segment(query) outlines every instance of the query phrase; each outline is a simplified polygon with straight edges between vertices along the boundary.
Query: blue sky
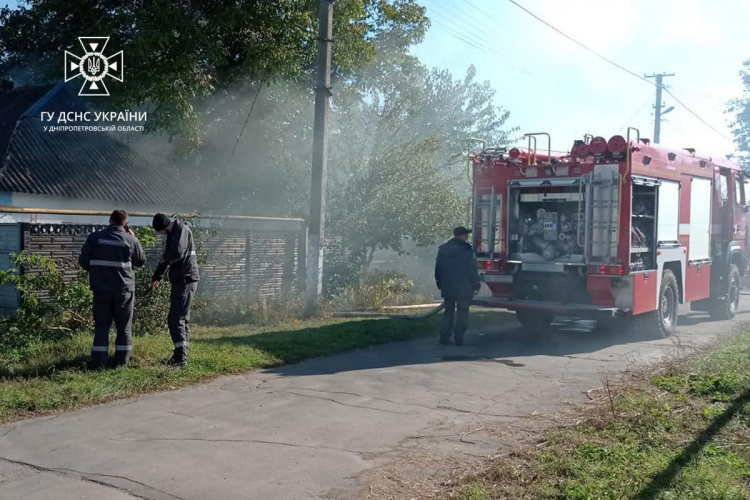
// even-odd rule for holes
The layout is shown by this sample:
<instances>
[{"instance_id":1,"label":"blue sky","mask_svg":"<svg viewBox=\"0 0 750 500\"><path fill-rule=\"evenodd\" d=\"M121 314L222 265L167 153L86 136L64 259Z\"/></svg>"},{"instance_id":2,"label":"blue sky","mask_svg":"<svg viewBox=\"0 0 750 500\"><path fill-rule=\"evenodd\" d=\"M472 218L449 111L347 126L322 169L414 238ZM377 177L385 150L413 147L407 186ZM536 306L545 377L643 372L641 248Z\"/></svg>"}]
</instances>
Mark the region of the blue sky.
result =
<instances>
[{"instance_id":1,"label":"blue sky","mask_svg":"<svg viewBox=\"0 0 750 500\"><path fill-rule=\"evenodd\" d=\"M497 91L497 104L511 111L510 125L520 127L522 132L551 132L553 149L568 150L574 140L587 133L609 137L617 133L624 134L627 125L638 127L644 137L653 137L654 87L597 58L534 19L507 0L421 0L433 24L424 42L412 50L425 64L450 69L456 77L464 74L469 64L476 65L479 80L489 80ZM674 105L676 109L663 118L661 143L678 147L693 147L708 154L723 155L734 151L729 129L731 117L725 114L726 101L739 96L742 90L739 74L743 61L750 59L750 31L746 28L750 13L750 3L746 0L626 0L619 2L603 0L516 0L521 4L575 39L640 75L658 72L676 73L665 81L676 96L723 135L718 134L703 124L666 94L663 99L667 107Z\"/></svg>"}]
</instances>

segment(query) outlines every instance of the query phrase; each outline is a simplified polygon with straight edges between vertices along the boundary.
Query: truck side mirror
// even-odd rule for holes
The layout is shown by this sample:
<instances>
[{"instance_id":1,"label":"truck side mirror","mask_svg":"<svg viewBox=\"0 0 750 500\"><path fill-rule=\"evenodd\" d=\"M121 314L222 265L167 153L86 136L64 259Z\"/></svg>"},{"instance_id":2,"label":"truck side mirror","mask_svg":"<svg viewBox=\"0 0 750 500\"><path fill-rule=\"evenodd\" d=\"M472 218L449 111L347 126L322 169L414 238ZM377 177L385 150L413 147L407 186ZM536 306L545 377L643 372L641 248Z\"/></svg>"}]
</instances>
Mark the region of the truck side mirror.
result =
<instances>
[{"instance_id":1,"label":"truck side mirror","mask_svg":"<svg viewBox=\"0 0 750 500\"><path fill-rule=\"evenodd\" d=\"M745 214L746 213L750 212L750 207L746 205L744 205L742 206L742 210Z\"/></svg>"}]
</instances>

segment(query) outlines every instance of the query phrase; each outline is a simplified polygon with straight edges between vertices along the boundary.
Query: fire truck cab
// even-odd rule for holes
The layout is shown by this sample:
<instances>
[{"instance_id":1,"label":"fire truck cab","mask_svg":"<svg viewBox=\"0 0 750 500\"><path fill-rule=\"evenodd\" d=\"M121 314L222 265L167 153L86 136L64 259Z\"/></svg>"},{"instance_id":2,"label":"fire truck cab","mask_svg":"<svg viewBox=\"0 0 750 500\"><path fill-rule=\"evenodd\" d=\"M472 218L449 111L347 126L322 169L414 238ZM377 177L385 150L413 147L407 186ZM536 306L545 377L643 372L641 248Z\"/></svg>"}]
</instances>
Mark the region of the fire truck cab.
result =
<instances>
[{"instance_id":1,"label":"fire truck cab","mask_svg":"<svg viewBox=\"0 0 750 500\"><path fill-rule=\"evenodd\" d=\"M474 301L478 304L515 310L518 320L529 329L547 328L556 316L630 319L667 337L676 329L678 303L691 303L691 310L706 311L714 318L729 319L736 315L740 294L740 279L748 268L748 230L746 176L737 164L725 159L699 155L694 149L676 149L652 144L631 127L626 137L617 135L609 139L589 135L574 143L570 153L554 156L549 148L546 154L536 154L536 138L547 134L528 134L529 149L486 148L469 156L473 182L473 244L481 276L493 295Z\"/></svg>"}]
</instances>

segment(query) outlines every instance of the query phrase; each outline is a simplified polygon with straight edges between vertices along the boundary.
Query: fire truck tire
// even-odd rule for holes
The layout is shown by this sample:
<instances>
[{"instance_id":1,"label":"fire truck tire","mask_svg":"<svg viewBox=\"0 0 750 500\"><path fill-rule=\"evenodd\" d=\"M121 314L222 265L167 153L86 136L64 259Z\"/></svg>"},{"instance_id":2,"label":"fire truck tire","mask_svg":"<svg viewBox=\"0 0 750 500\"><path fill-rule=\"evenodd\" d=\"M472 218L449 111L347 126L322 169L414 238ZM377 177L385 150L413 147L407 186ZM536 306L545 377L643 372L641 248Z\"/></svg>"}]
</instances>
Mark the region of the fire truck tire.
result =
<instances>
[{"instance_id":1,"label":"fire truck tire","mask_svg":"<svg viewBox=\"0 0 750 500\"><path fill-rule=\"evenodd\" d=\"M728 287L727 294L723 297L716 298L712 299L709 311L710 316L714 319L719 320L728 320L734 318L738 310L741 286L739 268L735 265L731 263L727 278Z\"/></svg>"},{"instance_id":2,"label":"fire truck tire","mask_svg":"<svg viewBox=\"0 0 750 500\"><path fill-rule=\"evenodd\" d=\"M662 279L657 310L635 316L629 324L630 331L635 332L647 332L655 337L666 338L672 336L675 331L676 326L679 297L676 278L671 270L665 270L662 275Z\"/></svg>"},{"instance_id":3,"label":"fire truck tire","mask_svg":"<svg viewBox=\"0 0 750 500\"><path fill-rule=\"evenodd\" d=\"M552 314L531 310L516 310L516 319L526 328L533 331L540 331L549 327L554 319L554 315Z\"/></svg>"},{"instance_id":4,"label":"fire truck tire","mask_svg":"<svg viewBox=\"0 0 750 500\"><path fill-rule=\"evenodd\" d=\"M679 292L677 282L674 273L668 269L663 271L658 306L653 317L655 325L651 325L661 337L669 337L674 333L676 328L679 299ZM652 316L651 314L646 316Z\"/></svg>"}]
</instances>

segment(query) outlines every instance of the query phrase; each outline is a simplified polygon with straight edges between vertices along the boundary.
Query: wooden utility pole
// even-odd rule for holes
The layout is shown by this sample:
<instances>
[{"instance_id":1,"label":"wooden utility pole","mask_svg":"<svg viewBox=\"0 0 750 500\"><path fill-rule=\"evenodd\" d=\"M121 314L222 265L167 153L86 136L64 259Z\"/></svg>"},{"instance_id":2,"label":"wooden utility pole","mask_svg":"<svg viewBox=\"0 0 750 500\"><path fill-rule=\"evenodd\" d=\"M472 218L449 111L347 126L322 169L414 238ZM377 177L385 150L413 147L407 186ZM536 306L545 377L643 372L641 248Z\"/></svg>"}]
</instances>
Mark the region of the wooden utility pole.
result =
<instances>
[{"instance_id":1,"label":"wooden utility pole","mask_svg":"<svg viewBox=\"0 0 750 500\"><path fill-rule=\"evenodd\" d=\"M306 278L306 310L310 315L317 310L318 301L322 291L323 249L325 222L325 192L327 173L327 157L328 139L327 128L328 102L331 95L330 86L330 76L332 45L332 17L334 0L319 0L319 21L317 83L315 105L310 212L308 223L308 244Z\"/></svg>"},{"instance_id":2,"label":"wooden utility pole","mask_svg":"<svg viewBox=\"0 0 750 500\"><path fill-rule=\"evenodd\" d=\"M664 105L662 101L662 91L664 87L663 82L663 77L667 77L674 76L674 73L670 74L660 73L661 74L643 75L647 78L655 78L656 82L656 93L655 112L654 135L653 142L656 144L660 143L660 132L662 115L667 113L662 113L662 109ZM667 112L671 111L670 108Z\"/></svg>"}]
</instances>

